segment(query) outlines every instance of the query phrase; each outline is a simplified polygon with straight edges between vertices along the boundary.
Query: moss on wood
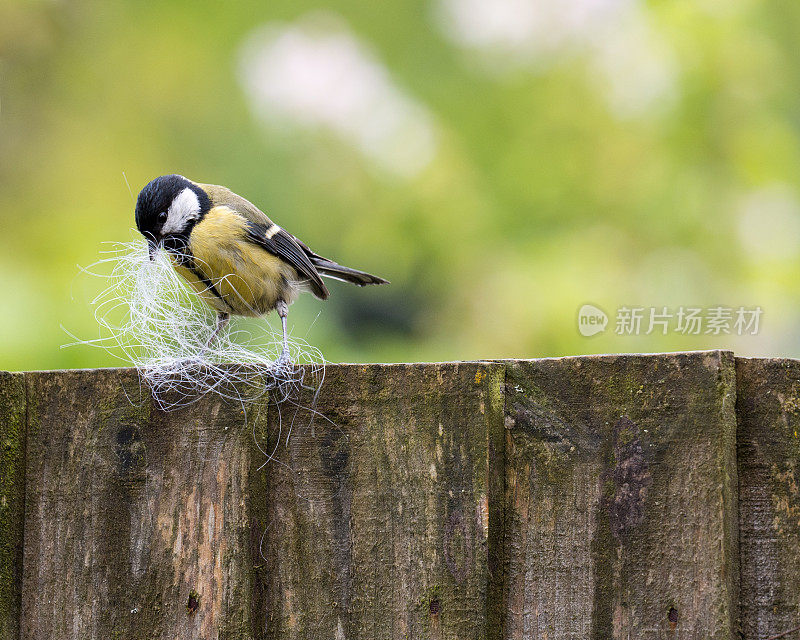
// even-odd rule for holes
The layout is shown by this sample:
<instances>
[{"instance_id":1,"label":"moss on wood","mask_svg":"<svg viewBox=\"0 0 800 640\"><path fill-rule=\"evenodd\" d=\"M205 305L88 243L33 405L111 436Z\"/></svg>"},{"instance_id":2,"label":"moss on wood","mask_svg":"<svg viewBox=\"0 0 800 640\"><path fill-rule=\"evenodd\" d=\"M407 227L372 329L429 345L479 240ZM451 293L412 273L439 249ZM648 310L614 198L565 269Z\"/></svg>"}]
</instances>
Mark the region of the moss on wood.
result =
<instances>
[{"instance_id":1,"label":"moss on wood","mask_svg":"<svg viewBox=\"0 0 800 640\"><path fill-rule=\"evenodd\" d=\"M0 372L0 640L17 640L19 633L20 598L24 502L25 418L25 395L23 375Z\"/></svg>"}]
</instances>

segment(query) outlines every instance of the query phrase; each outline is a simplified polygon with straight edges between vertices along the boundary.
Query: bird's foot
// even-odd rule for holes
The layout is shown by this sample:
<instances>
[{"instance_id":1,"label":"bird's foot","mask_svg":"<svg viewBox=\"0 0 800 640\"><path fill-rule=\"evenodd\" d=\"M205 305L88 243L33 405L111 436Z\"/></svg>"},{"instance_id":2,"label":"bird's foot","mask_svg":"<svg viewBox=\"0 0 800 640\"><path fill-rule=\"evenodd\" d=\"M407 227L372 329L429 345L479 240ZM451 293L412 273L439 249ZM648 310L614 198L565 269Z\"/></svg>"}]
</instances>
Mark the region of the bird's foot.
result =
<instances>
[{"instance_id":1,"label":"bird's foot","mask_svg":"<svg viewBox=\"0 0 800 640\"><path fill-rule=\"evenodd\" d=\"M281 353L275 362L275 365L279 367L285 367L291 365L290 357L289 354L288 349L283 349Z\"/></svg>"}]
</instances>

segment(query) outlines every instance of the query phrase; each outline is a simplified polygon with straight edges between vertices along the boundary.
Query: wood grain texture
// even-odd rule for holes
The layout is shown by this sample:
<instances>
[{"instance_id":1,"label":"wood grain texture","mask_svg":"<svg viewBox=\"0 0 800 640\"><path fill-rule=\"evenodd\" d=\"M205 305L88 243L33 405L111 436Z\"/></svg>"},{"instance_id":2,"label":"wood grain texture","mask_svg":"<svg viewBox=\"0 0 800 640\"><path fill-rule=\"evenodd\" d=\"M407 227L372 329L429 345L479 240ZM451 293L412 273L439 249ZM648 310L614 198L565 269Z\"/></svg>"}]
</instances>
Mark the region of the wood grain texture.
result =
<instances>
[{"instance_id":1,"label":"wood grain texture","mask_svg":"<svg viewBox=\"0 0 800 640\"><path fill-rule=\"evenodd\" d=\"M137 374L128 370L27 373L29 403L26 517L25 526L22 639L210 639L250 638L251 574L247 489L252 436L244 424L241 408L210 397L185 409L165 414L154 408L149 400L141 400Z\"/></svg>"},{"instance_id":2,"label":"wood grain texture","mask_svg":"<svg viewBox=\"0 0 800 640\"><path fill-rule=\"evenodd\" d=\"M17 640L19 635L22 567L22 554L25 486L24 480L26 405L24 379L22 374L0 372L0 640Z\"/></svg>"},{"instance_id":3,"label":"wood grain texture","mask_svg":"<svg viewBox=\"0 0 800 640\"><path fill-rule=\"evenodd\" d=\"M511 639L581 639L734 638L737 601L735 415L734 358L725 352L651 356L602 356L519 362L509 366L506 390L506 516L505 637Z\"/></svg>"},{"instance_id":4,"label":"wood grain texture","mask_svg":"<svg viewBox=\"0 0 800 640\"><path fill-rule=\"evenodd\" d=\"M503 364L462 364L336 366L328 369L317 407L322 416L309 425L307 413L298 413L287 449L282 443L277 452L279 463L266 467L260 526L264 532L259 615L263 636L272 639L486 639L490 557L498 552L489 531L490 515L490 487L489 458L498 455L489 442L502 437L502 400ZM278 436L278 412L271 409L269 437L273 443ZM283 439L293 414L291 407L281 406Z\"/></svg>"},{"instance_id":5,"label":"wood grain texture","mask_svg":"<svg viewBox=\"0 0 800 640\"><path fill-rule=\"evenodd\" d=\"M800 624L800 361L737 359L725 351L687 354L587 357L488 363L329 366L314 417L289 405L239 407L211 397L183 410L163 414L142 398L135 371L117 370L0 374L0 639L122 639L284 640L293 639L587 639L767 638ZM276 460L268 463L258 446L276 447ZM187 609L192 591L197 593L196 612ZM314 403L310 394L298 399L303 406Z\"/></svg>"},{"instance_id":6,"label":"wood grain texture","mask_svg":"<svg viewBox=\"0 0 800 640\"><path fill-rule=\"evenodd\" d=\"M738 460L740 491L741 587L740 613L743 638L750 640L763 639L800 626L800 362L793 360L771 359L737 359Z\"/></svg>"}]
</instances>

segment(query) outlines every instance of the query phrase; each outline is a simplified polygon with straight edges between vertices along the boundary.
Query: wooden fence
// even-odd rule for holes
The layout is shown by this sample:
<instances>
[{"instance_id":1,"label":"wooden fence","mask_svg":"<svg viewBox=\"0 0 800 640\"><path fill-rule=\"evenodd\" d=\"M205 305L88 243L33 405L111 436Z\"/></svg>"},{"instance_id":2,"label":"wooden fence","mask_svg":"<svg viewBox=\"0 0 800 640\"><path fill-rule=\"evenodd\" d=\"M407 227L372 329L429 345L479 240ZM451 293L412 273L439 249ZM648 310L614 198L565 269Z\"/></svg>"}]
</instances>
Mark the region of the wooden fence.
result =
<instances>
[{"instance_id":1,"label":"wooden fence","mask_svg":"<svg viewBox=\"0 0 800 640\"><path fill-rule=\"evenodd\" d=\"M121 639L549 639L767 638L800 625L800 361L737 359L725 351L662 355L593 356L525 361L398 365L329 365L313 422L307 409L263 403L243 407L212 396L176 412L160 412L141 390L136 373L128 369L0 374L0 640ZM313 404L310 396L296 399L301 407Z\"/></svg>"}]
</instances>

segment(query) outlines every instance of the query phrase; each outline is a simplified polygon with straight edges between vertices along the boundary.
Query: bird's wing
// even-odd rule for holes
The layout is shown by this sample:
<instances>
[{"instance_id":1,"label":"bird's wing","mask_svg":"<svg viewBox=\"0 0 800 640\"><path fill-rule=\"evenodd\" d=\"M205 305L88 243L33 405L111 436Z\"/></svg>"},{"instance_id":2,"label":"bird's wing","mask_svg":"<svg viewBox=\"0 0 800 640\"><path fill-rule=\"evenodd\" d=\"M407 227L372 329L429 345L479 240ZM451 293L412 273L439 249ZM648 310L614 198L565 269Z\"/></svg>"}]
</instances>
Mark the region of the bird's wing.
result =
<instances>
[{"instance_id":1,"label":"bird's wing","mask_svg":"<svg viewBox=\"0 0 800 640\"><path fill-rule=\"evenodd\" d=\"M263 212L250 202L223 186L199 184L205 190L212 202L212 206L225 206L241 214L248 221L248 234L247 239L282 259L293 267L302 278L306 280L313 294L320 299L328 299L329 293L317 270L305 250L305 246L292 235L274 223Z\"/></svg>"}]
</instances>

